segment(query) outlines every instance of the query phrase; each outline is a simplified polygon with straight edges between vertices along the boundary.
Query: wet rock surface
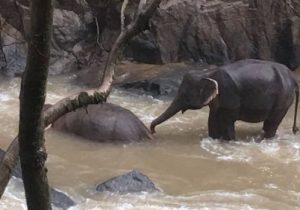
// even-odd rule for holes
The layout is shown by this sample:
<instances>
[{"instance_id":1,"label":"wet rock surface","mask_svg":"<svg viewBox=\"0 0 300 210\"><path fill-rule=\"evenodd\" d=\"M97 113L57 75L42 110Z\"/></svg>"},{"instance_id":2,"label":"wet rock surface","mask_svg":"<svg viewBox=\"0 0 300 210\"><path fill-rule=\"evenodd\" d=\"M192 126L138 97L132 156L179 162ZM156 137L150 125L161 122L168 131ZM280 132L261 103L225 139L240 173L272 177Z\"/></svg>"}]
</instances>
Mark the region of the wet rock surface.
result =
<instances>
[{"instance_id":1,"label":"wet rock surface","mask_svg":"<svg viewBox=\"0 0 300 210\"><path fill-rule=\"evenodd\" d=\"M145 63L156 64L186 61L213 64L223 64L246 58L256 58L276 61L288 65L292 70L300 64L299 38L300 24L300 2L296 0L199 0L163 0L149 24L149 30L132 39L125 50L125 56L132 60ZM55 4L53 34L50 73L55 74L80 71L88 71L94 66L97 72L103 69L102 64L107 53L111 47L120 30L120 10L122 1L100 0L102 1L88 0L66 1L58 0ZM29 0L0 0L0 15L1 19L0 42L0 64L1 72L11 76L18 75L24 70L26 58L26 41L29 31ZM126 11L126 24L132 19L139 0L131 1Z\"/></svg>"},{"instance_id":2,"label":"wet rock surface","mask_svg":"<svg viewBox=\"0 0 300 210\"><path fill-rule=\"evenodd\" d=\"M54 206L60 209L66 210L67 209L72 206L76 205L76 203L69 197L64 193L63 192L53 188L50 188L51 201ZM18 162L18 164L14 171L13 176L17 178L22 179L22 174L20 165ZM5 153L1 148L0 151L0 160L1 160Z\"/></svg>"},{"instance_id":3,"label":"wet rock surface","mask_svg":"<svg viewBox=\"0 0 300 210\"><path fill-rule=\"evenodd\" d=\"M63 192L53 188L50 189L51 200L52 204L57 207L61 209L65 210L71 207L76 205L76 203L69 197Z\"/></svg>"},{"instance_id":4,"label":"wet rock surface","mask_svg":"<svg viewBox=\"0 0 300 210\"><path fill-rule=\"evenodd\" d=\"M277 1L267 0L230 0L224 1L218 0L204 1L184 0L180 1L172 0L162 2L160 8L151 22L151 30L155 35L161 54L162 61L166 63L181 60L191 59L195 61L201 61L209 63L224 63L246 58L258 58L278 61L291 66L295 66L300 61L294 59L294 51L296 46L290 41L295 38L295 34L290 33L292 28L290 23L292 19L299 16L300 5L299 1L291 1L281 0Z\"/></svg>"},{"instance_id":5,"label":"wet rock surface","mask_svg":"<svg viewBox=\"0 0 300 210\"><path fill-rule=\"evenodd\" d=\"M97 184L96 191L101 192L111 192L123 194L129 193L148 192L156 192L160 191L155 185L147 176L136 170L133 170L123 175L115 177L98 185Z\"/></svg>"},{"instance_id":6,"label":"wet rock surface","mask_svg":"<svg viewBox=\"0 0 300 210\"><path fill-rule=\"evenodd\" d=\"M116 71L116 78L114 82L114 86L120 88L129 89L135 91L141 91L145 93L149 94L155 97L164 96L174 95L178 88L185 73L192 71L201 71L204 73L208 71L213 70L217 66L195 63L173 63L157 65L153 64L142 64L130 62L124 62L117 66ZM77 75L76 82L77 83L86 85L90 87L97 87L100 83L99 76L97 76L98 72L95 68L91 71L87 72L82 72Z\"/></svg>"},{"instance_id":7,"label":"wet rock surface","mask_svg":"<svg viewBox=\"0 0 300 210\"><path fill-rule=\"evenodd\" d=\"M194 64L178 63L171 63L169 64L148 66L149 68L142 69L140 65L128 64L120 67L120 69L125 68L119 71L125 73L116 79L116 86L122 88L134 90L140 90L155 97L167 96L171 96L175 94L182 80L184 75L188 72L193 71L200 71L204 74L209 71L213 70L217 66L213 65Z\"/></svg>"}]
</instances>

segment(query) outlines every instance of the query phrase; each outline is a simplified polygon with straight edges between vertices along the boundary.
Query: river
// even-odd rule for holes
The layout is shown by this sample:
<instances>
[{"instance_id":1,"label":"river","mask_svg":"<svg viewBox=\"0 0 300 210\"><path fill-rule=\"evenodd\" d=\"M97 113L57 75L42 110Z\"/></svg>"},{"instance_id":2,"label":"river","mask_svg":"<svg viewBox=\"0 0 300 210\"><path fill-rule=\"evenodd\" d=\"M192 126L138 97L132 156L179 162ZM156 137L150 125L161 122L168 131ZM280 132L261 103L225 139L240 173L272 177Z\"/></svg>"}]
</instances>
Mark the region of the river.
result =
<instances>
[{"instance_id":1,"label":"river","mask_svg":"<svg viewBox=\"0 0 300 210\"><path fill-rule=\"evenodd\" d=\"M184 115L180 113L163 124L157 127L156 140L151 142L134 144L108 144L96 143L73 136L66 135L50 130L46 134L46 146L49 154L47 162L49 183L53 186L65 192L77 202L76 206L70 208L70 210L175 210L211 209L216 210L266 209L285 210L300 209L300 134L292 135L292 129L294 104L279 128L277 137L272 140L265 140L260 143L255 141L260 133L262 123L254 124L238 122L236 128L238 141L223 142L207 138L207 127L208 109L193 111L187 111ZM0 148L6 149L10 142L15 136L17 132L18 112L19 78L8 79L0 77ZM112 177L127 172L133 169L137 169L150 177L163 192L153 194L145 193L126 195L119 195L108 193L95 193L95 185ZM171 99L155 99L150 96L135 93L124 90L114 90L110 97L109 101L127 108L136 114L147 125L167 107ZM49 78L48 87L47 102L52 103L83 88L70 83L71 76L58 76ZM0 210L22 210L26 208L22 186L17 179L12 179L0 203ZM300 127L300 114L297 121Z\"/></svg>"}]
</instances>

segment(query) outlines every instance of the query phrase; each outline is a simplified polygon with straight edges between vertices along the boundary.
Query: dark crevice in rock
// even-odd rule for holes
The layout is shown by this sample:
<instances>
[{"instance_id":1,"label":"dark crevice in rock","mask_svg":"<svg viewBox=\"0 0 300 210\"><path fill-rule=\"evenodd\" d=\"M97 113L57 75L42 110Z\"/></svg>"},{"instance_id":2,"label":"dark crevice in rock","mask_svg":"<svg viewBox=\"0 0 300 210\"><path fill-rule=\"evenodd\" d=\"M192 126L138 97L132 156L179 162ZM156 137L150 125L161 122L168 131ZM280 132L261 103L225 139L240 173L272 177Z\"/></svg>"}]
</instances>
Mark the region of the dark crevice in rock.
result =
<instances>
[{"instance_id":1,"label":"dark crevice in rock","mask_svg":"<svg viewBox=\"0 0 300 210\"><path fill-rule=\"evenodd\" d=\"M276 33L278 34L277 39L278 41L275 46L275 60L286 65L290 68L295 68L297 67L292 65L292 64L295 58L293 44L293 40L291 28L291 23L290 21L286 21L288 22L284 23L284 28Z\"/></svg>"}]
</instances>

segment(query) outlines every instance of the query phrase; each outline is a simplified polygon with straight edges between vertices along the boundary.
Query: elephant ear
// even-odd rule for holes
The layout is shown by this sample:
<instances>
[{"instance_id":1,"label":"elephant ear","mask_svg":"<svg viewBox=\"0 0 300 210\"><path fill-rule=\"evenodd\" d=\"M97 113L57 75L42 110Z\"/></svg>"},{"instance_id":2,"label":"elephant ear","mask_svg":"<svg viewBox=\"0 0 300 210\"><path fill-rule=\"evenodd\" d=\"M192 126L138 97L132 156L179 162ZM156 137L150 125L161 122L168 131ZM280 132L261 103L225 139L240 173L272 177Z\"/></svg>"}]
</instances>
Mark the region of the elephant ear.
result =
<instances>
[{"instance_id":1,"label":"elephant ear","mask_svg":"<svg viewBox=\"0 0 300 210\"><path fill-rule=\"evenodd\" d=\"M207 99L205 100L204 105L208 105L219 93L219 89L218 82L216 80L209 78L204 78L204 79L208 85L207 89L208 88L212 90L213 91L209 91L211 92Z\"/></svg>"}]
</instances>

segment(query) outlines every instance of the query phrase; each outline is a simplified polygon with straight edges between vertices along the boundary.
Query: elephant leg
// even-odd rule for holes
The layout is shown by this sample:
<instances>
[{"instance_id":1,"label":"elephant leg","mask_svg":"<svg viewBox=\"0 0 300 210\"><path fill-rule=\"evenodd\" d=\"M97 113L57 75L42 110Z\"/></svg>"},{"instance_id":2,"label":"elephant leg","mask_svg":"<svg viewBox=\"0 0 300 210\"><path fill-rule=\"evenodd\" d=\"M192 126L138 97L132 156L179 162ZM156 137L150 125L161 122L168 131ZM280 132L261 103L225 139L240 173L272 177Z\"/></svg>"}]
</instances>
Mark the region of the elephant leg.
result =
<instances>
[{"instance_id":1,"label":"elephant leg","mask_svg":"<svg viewBox=\"0 0 300 210\"><path fill-rule=\"evenodd\" d=\"M279 110L275 112L275 111L270 113L269 117L264 121L263 129L265 133L264 136L266 138L270 138L274 137L279 126L282 120L286 114L288 110L289 109L284 109L286 110Z\"/></svg>"},{"instance_id":2,"label":"elephant leg","mask_svg":"<svg viewBox=\"0 0 300 210\"><path fill-rule=\"evenodd\" d=\"M221 138L220 121L218 114L218 113L219 112L215 111L210 110L209 114L208 125L208 131L209 135L211 138L216 139Z\"/></svg>"},{"instance_id":3,"label":"elephant leg","mask_svg":"<svg viewBox=\"0 0 300 210\"><path fill-rule=\"evenodd\" d=\"M223 130L222 135L223 139L226 140L234 140L235 138L235 134L234 121L224 121L222 129Z\"/></svg>"},{"instance_id":4,"label":"elephant leg","mask_svg":"<svg viewBox=\"0 0 300 210\"><path fill-rule=\"evenodd\" d=\"M234 126L236 119L236 114L234 114L238 112L232 111L231 110L229 111L227 110L221 113L220 114L220 118L221 124L222 136L224 140L234 140L235 138L235 124Z\"/></svg>"}]
</instances>

